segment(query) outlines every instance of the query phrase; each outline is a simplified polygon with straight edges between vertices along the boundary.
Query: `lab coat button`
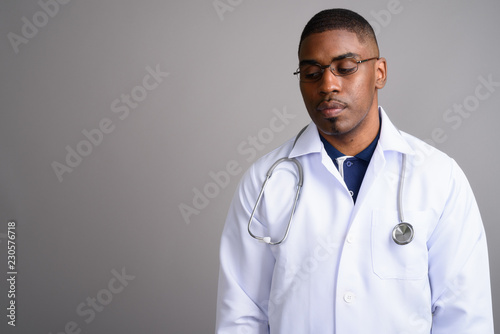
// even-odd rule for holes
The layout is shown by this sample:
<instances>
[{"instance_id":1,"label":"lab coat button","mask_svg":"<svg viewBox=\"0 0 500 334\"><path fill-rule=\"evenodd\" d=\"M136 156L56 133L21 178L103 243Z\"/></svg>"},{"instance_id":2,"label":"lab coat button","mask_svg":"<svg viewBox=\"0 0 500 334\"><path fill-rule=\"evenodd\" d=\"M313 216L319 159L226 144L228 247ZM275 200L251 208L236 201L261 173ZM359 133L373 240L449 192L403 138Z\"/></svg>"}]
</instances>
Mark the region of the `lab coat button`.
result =
<instances>
[{"instance_id":1,"label":"lab coat button","mask_svg":"<svg viewBox=\"0 0 500 334\"><path fill-rule=\"evenodd\" d=\"M346 239L347 242L349 243L353 243L355 238L354 237L352 234L349 234Z\"/></svg>"},{"instance_id":2,"label":"lab coat button","mask_svg":"<svg viewBox=\"0 0 500 334\"><path fill-rule=\"evenodd\" d=\"M353 196L354 196L354 192L351 190L349 190L350 195Z\"/></svg>"},{"instance_id":3,"label":"lab coat button","mask_svg":"<svg viewBox=\"0 0 500 334\"><path fill-rule=\"evenodd\" d=\"M353 303L355 299L355 297L354 293L350 292L346 292L343 297L345 302L348 303Z\"/></svg>"}]
</instances>

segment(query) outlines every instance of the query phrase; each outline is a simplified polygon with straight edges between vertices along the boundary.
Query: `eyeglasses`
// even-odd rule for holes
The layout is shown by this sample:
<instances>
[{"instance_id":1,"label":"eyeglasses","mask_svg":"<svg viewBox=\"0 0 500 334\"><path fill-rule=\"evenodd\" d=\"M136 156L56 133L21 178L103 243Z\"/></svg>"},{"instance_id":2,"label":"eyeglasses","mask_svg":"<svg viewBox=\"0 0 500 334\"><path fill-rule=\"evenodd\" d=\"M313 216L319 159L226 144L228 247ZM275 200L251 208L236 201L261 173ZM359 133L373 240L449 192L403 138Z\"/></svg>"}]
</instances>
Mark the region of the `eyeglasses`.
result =
<instances>
[{"instance_id":1,"label":"eyeglasses","mask_svg":"<svg viewBox=\"0 0 500 334\"><path fill-rule=\"evenodd\" d=\"M360 64L370 60L379 59L378 57L374 57L358 61L351 57L342 58L334 60L331 64L327 65L321 65L315 62L301 64L297 70L293 74L298 76L300 82L315 82L321 79L323 75L326 68L329 68L332 73L336 76L345 76L350 75L354 73L358 70L358 64Z\"/></svg>"}]
</instances>

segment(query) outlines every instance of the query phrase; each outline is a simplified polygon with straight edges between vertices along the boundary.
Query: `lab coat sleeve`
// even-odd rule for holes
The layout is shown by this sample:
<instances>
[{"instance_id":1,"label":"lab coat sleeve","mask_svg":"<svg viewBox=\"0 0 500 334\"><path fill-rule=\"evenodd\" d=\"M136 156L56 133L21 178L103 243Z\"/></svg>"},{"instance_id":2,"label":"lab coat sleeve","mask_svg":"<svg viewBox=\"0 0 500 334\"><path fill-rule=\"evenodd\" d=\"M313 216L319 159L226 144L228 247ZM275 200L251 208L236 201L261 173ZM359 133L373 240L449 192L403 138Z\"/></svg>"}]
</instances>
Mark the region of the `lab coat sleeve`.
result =
<instances>
[{"instance_id":1,"label":"lab coat sleeve","mask_svg":"<svg viewBox=\"0 0 500 334\"><path fill-rule=\"evenodd\" d=\"M456 163L452 161L451 173L448 198L440 219L428 241L429 257L429 276L432 292L432 309L433 317L432 334L458 333L465 334L493 334L493 321L491 293L488 256L485 232L475 198L466 177Z\"/></svg>"},{"instance_id":2,"label":"lab coat sleeve","mask_svg":"<svg viewBox=\"0 0 500 334\"><path fill-rule=\"evenodd\" d=\"M275 260L269 245L261 243L251 237L247 230L248 221L260 189L260 184L255 175L254 167L251 167L242 179L231 204L227 217L221 240L220 253L220 265L217 307L216 333L246 334L269 333L267 310L273 269ZM256 217L251 230L259 234L266 230Z\"/></svg>"}]
</instances>

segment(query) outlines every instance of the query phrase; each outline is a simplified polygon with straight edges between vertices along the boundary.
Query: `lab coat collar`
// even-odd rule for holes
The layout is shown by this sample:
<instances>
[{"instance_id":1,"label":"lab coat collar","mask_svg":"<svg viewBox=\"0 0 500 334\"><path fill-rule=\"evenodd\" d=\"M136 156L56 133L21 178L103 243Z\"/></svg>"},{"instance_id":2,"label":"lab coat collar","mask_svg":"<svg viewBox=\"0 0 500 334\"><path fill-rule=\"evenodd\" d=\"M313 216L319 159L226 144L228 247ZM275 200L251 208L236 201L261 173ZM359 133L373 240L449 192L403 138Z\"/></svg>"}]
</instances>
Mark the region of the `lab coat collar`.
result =
<instances>
[{"instance_id":1,"label":"lab coat collar","mask_svg":"<svg viewBox=\"0 0 500 334\"><path fill-rule=\"evenodd\" d=\"M296 139L293 147L288 157L291 158L309 154L312 153L320 153L322 149L323 145L320 139L318 131L316 125L311 121L306 127L302 134L299 133L300 137Z\"/></svg>"},{"instance_id":2,"label":"lab coat collar","mask_svg":"<svg viewBox=\"0 0 500 334\"><path fill-rule=\"evenodd\" d=\"M400 131L395 127L382 107L379 106L379 111L382 123L378 147L383 151L395 151L411 155L416 154L403 137ZM298 139L295 144L289 155L290 158L315 153L320 153L323 147L316 125L311 121Z\"/></svg>"},{"instance_id":3,"label":"lab coat collar","mask_svg":"<svg viewBox=\"0 0 500 334\"><path fill-rule=\"evenodd\" d=\"M405 139L400 131L395 127L382 107L379 106L379 112L381 117L382 123L380 136L378 145L382 151L394 151L410 155L414 155L416 153L414 151Z\"/></svg>"}]
</instances>

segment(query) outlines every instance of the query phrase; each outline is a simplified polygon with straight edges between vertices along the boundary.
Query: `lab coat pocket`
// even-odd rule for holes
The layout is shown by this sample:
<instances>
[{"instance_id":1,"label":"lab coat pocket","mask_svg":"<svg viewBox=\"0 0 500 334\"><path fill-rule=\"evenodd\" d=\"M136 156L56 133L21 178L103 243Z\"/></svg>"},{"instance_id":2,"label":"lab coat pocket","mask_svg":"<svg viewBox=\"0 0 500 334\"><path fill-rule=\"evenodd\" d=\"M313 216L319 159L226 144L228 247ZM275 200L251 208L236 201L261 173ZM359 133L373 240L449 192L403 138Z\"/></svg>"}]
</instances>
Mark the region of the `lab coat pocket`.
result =
<instances>
[{"instance_id":1,"label":"lab coat pocket","mask_svg":"<svg viewBox=\"0 0 500 334\"><path fill-rule=\"evenodd\" d=\"M381 210L375 210L373 213L372 222L371 245L373 270L376 275L383 279L398 279L415 280L427 277L428 269L428 251L426 243L427 229L432 218L429 212L421 211L405 212L405 221L411 224L414 230L414 236L412 241L405 245L399 245L393 240L392 233L394 228L399 222L397 211Z\"/></svg>"}]
</instances>

